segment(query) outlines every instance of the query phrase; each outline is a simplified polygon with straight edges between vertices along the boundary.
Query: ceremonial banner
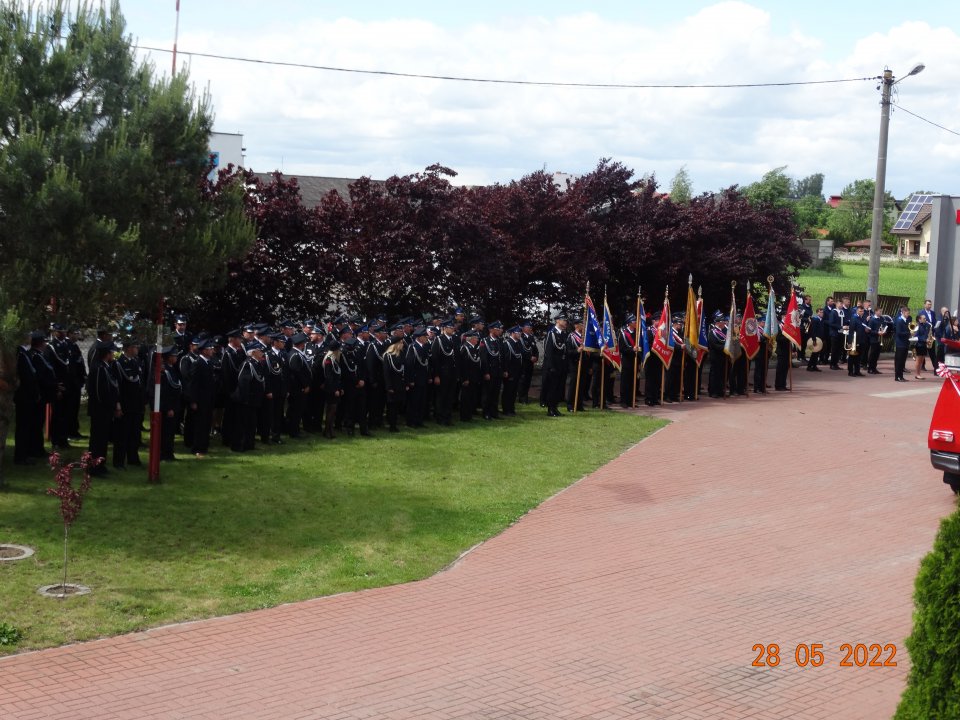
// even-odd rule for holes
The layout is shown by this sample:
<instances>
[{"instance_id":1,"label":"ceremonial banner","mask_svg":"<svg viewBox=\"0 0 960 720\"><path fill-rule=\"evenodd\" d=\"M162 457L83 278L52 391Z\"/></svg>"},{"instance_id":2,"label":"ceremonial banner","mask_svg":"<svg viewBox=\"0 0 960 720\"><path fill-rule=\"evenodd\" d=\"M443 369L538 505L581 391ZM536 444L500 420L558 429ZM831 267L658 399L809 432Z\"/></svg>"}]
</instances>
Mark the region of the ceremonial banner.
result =
<instances>
[{"instance_id":1,"label":"ceremonial banner","mask_svg":"<svg viewBox=\"0 0 960 720\"><path fill-rule=\"evenodd\" d=\"M760 346L760 341L757 332L758 329L752 297L748 289L747 297L743 314L743 318L740 329L740 342L744 352L749 360L752 360L758 353Z\"/></svg>"},{"instance_id":2,"label":"ceremonial banner","mask_svg":"<svg viewBox=\"0 0 960 720\"><path fill-rule=\"evenodd\" d=\"M724 346L724 353L733 360L737 360L740 355L741 349L737 333L736 319L737 313L735 297L732 289L731 294L731 304L728 321L728 330Z\"/></svg>"},{"instance_id":3,"label":"ceremonial banner","mask_svg":"<svg viewBox=\"0 0 960 720\"><path fill-rule=\"evenodd\" d=\"M619 371L621 368L621 357L616 335L616 331L613 325L609 308L605 296L604 303L604 315L602 331L602 346L601 355Z\"/></svg>"},{"instance_id":4,"label":"ceremonial banner","mask_svg":"<svg viewBox=\"0 0 960 720\"><path fill-rule=\"evenodd\" d=\"M703 360L708 354L707 322L703 312L703 303L702 298L698 298L696 308L698 320L699 330L697 345L697 364L701 365Z\"/></svg>"},{"instance_id":5,"label":"ceremonial banner","mask_svg":"<svg viewBox=\"0 0 960 720\"><path fill-rule=\"evenodd\" d=\"M583 346L585 350L592 351L599 351L602 345L601 336L601 331L595 309L589 294L585 298L586 316L584 319L584 331Z\"/></svg>"},{"instance_id":6,"label":"ceremonial banner","mask_svg":"<svg viewBox=\"0 0 960 720\"><path fill-rule=\"evenodd\" d=\"M648 332L648 325L644 308L641 300L639 306L637 337L637 351L642 353L641 358L641 362L645 360L651 350Z\"/></svg>"},{"instance_id":7,"label":"ceremonial banner","mask_svg":"<svg viewBox=\"0 0 960 720\"><path fill-rule=\"evenodd\" d=\"M772 286L771 284L769 291L763 332L766 337L771 340L775 339L779 330L779 324L776 313L775 299Z\"/></svg>"},{"instance_id":8,"label":"ceremonial banner","mask_svg":"<svg viewBox=\"0 0 960 720\"><path fill-rule=\"evenodd\" d=\"M782 328L784 334L794 345L799 350L801 347L801 315L797 303L796 294L791 287L790 300L784 316L784 320Z\"/></svg>"},{"instance_id":9,"label":"ceremonial banner","mask_svg":"<svg viewBox=\"0 0 960 720\"><path fill-rule=\"evenodd\" d=\"M651 350L656 355L660 358L665 367L669 367L674 351L675 345L672 332L670 307L668 297L665 296L664 304L660 319L657 323Z\"/></svg>"}]
</instances>

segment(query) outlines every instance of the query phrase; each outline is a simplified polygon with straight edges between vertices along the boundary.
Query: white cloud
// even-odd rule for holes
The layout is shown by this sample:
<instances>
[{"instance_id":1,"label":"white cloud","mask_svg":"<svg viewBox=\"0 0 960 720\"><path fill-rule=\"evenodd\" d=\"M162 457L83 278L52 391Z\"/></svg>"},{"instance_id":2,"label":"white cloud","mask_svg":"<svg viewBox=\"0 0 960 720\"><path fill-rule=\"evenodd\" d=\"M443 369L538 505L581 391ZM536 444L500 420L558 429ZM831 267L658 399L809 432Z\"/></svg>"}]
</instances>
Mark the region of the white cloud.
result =
<instances>
[{"instance_id":1,"label":"white cloud","mask_svg":"<svg viewBox=\"0 0 960 720\"><path fill-rule=\"evenodd\" d=\"M193 58L191 76L213 92L218 130L242 132L253 169L351 176L415 172L436 161L454 168L466 184L508 180L541 167L578 173L592 168L602 155L626 162L640 175L654 172L664 185L685 164L698 191L751 182L771 168L785 165L794 177L824 171L827 192L838 192L848 181L874 175L880 98L873 82L777 88L729 89L578 89L462 83L327 72ZM960 44L956 32L917 21L877 28L854 42L838 62L824 59L825 42L792 26L778 32L771 13L742 2L723 2L662 28L605 19L600 11L555 18L516 16L449 29L425 20L274 20L257 34L189 32L179 38L182 49L319 65L447 75L569 82L688 84L775 82L877 76L888 62L900 76L921 59L929 69L899 85L902 106L949 125L960 109L950 84L960 73ZM901 113L896 113L891 128L887 187L900 196L920 186L960 193L960 183L951 186L959 139Z\"/></svg>"}]
</instances>

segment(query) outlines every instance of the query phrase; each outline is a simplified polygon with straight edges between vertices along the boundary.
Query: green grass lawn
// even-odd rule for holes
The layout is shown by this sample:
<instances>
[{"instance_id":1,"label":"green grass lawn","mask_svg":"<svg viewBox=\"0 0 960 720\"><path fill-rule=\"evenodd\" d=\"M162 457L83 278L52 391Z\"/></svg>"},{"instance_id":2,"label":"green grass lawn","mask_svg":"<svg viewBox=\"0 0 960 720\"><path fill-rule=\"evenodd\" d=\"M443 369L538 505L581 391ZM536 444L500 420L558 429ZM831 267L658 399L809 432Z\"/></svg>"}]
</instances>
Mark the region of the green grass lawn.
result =
<instances>
[{"instance_id":1,"label":"green grass lawn","mask_svg":"<svg viewBox=\"0 0 960 720\"><path fill-rule=\"evenodd\" d=\"M532 507L609 460L662 425L663 421L615 412L589 412L552 420L537 406L523 407L518 418L441 428L326 441L316 436L241 456L214 446L214 454L201 461L188 457L162 465L162 484L147 485L145 470L112 471L107 478L95 479L79 518L71 529L68 581L91 585L94 593L61 601L37 595L38 586L61 582L63 538L57 499L43 493L54 482L47 466L13 467L11 448L6 459L8 488L0 493L0 541L33 546L37 555L24 561L0 563L0 620L24 632L18 649L46 647L181 621L239 612L329 594L405 582L429 576L454 560L464 550L502 530ZM0 654L16 649L0 644Z\"/></svg>"},{"instance_id":2,"label":"green grass lawn","mask_svg":"<svg viewBox=\"0 0 960 720\"><path fill-rule=\"evenodd\" d=\"M804 270L799 278L799 283L811 295L813 307L821 307L827 297L839 291L852 292L862 292L866 290L868 270L867 261L861 262L838 262L838 272L829 272L813 269ZM910 297L909 307L913 313L922 306L925 297L928 265L924 263L882 263L880 267L879 294ZM939 305L948 304L940 300L935 300Z\"/></svg>"}]
</instances>

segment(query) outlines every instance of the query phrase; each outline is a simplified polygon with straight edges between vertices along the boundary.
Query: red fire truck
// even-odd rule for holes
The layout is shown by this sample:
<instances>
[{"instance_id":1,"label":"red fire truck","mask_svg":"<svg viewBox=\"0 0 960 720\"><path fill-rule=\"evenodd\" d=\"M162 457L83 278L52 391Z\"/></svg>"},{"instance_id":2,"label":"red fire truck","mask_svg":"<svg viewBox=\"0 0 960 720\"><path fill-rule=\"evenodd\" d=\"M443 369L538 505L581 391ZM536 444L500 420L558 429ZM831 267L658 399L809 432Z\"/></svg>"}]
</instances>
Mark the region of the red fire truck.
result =
<instances>
[{"instance_id":1,"label":"red fire truck","mask_svg":"<svg viewBox=\"0 0 960 720\"><path fill-rule=\"evenodd\" d=\"M942 341L946 347L945 360L938 373L943 375L945 379L934 410L928 434L928 446L933 467L943 471L943 480L956 494L960 494L960 341L946 339Z\"/></svg>"}]
</instances>

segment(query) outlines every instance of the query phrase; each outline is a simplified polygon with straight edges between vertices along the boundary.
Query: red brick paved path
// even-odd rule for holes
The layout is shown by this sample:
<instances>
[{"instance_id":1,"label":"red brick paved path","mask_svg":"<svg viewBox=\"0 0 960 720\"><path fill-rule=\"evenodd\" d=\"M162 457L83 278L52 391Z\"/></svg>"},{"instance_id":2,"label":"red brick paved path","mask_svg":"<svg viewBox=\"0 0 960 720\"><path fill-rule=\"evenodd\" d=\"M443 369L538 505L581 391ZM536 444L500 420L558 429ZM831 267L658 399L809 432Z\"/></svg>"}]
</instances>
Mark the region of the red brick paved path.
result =
<instances>
[{"instance_id":1,"label":"red brick paved path","mask_svg":"<svg viewBox=\"0 0 960 720\"><path fill-rule=\"evenodd\" d=\"M883 376L854 379L829 370L817 375L795 370L796 392L665 407L660 414L676 421L465 557L456 567L419 583L327 598L0 660L0 718L327 718L526 718L680 718L886 718L893 713L908 666L903 640L910 630L912 584L919 560L931 546L939 519L953 511L952 496L929 465L924 437L939 380L894 384L888 363ZM896 643L897 668L839 667L841 643ZM823 643L826 662L821 668L795 666L796 643ZM776 668L751 668L756 643L780 643L782 663Z\"/></svg>"}]
</instances>

